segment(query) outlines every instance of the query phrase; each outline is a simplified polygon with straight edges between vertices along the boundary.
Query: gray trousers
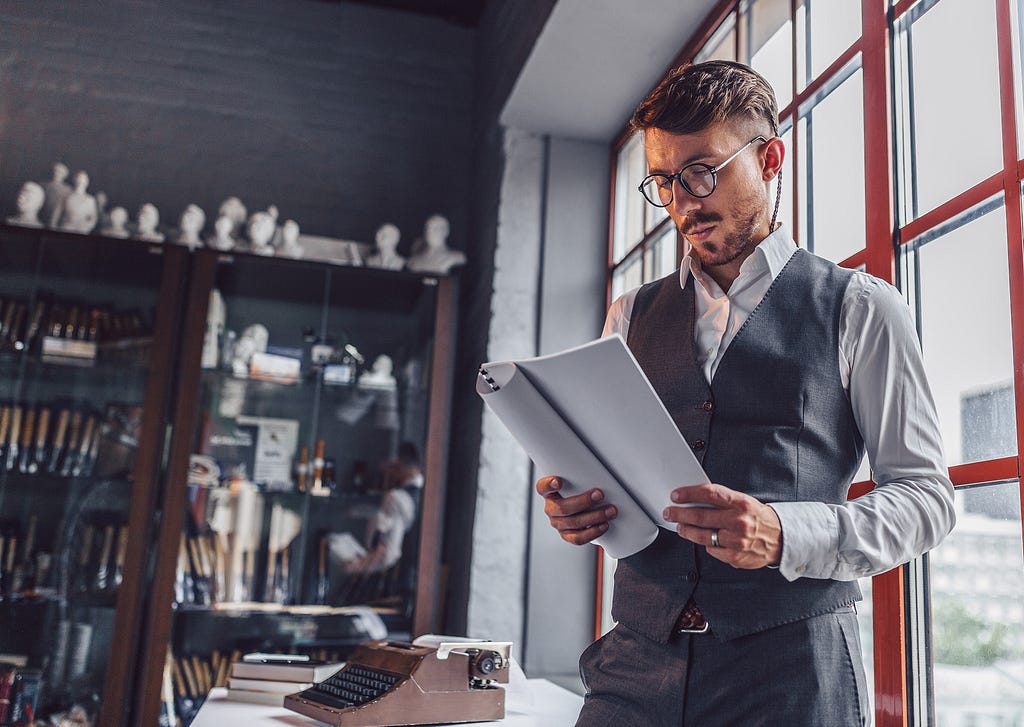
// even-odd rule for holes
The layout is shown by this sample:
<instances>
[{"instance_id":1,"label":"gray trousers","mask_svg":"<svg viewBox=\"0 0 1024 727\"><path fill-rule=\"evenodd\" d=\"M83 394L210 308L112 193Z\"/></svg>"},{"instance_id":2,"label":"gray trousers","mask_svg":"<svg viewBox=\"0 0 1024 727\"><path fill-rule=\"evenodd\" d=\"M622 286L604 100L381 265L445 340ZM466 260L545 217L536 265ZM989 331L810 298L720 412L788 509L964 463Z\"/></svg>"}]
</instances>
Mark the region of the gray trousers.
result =
<instances>
[{"instance_id":1,"label":"gray trousers","mask_svg":"<svg viewBox=\"0 0 1024 727\"><path fill-rule=\"evenodd\" d=\"M861 727L871 723L856 613L852 606L722 643L710 634L677 634L667 645L656 643L619 624L584 651L580 661L580 670L587 693L576 727L723 727L761 725L768 727Z\"/></svg>"}]
</instances>

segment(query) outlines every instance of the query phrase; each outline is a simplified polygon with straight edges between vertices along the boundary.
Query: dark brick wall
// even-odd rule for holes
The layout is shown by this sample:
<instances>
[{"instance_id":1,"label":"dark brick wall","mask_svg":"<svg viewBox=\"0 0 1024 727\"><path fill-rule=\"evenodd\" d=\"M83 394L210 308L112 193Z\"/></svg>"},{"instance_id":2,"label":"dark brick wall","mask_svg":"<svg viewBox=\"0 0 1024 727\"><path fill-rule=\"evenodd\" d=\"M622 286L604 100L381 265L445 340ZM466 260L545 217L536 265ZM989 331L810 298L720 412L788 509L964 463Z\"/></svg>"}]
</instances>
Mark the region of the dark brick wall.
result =
<instances>
[{"instance_id":1,"label":"dark brick wall","mask_svg":"<svg viewBox=\"0 0 1024 727\"><path fill-rule=\"evenodd\" d=\"M427 215L442 211L452 222L451 244L475 253L468 227L474 124L475 31L421 15L357 5L294 0L95 0L70 3L6 0L0 6L0 210L10 213L21 181L47 179L55 159L91 173L91 191L105 190L113 205L125 205L133 219L140 203L152 200L161 211L162 223L174 226L187 203L197 202L211 217L225 196L238 195L251 211L276 203L284 218L295 218L306 233L370 241L379 223L391 220L402 229L404 249L421 230Z\"/></svg>"}]
</instances>

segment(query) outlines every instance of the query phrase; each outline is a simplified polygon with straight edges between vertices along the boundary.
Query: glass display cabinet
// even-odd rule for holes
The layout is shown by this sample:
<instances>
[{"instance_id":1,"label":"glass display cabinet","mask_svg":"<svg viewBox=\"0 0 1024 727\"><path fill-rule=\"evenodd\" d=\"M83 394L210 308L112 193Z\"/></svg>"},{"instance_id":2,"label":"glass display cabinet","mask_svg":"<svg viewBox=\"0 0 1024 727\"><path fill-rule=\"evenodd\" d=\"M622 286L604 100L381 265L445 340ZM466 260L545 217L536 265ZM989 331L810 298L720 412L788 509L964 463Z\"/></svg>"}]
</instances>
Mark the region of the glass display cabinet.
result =
<instances>
[{"instance_id":1,"label":"glass display cabinet","mask_svg":"<svg viewBox=\"0 0 1024 727\"><path fill-rule=\"evenodd\" d=\"M46 719L77 709L96 725L121 723L135 673L131 655L136 647L146 590L146 555L152 551L165 433L169 423L175 344L188 261L188 250L0 225L0 625L0 724Z\"/></svg>"},{"instance_id":2,"label":"glass display cabinet","mask_svg":"<svg viewBox=\"0 0 1024 727\"><path fill-rule=\"evenodd\" d=\"M139 720L147 725L174 709L186 723L210 687L227 684L231 662L247 651L297 652L337 660L366 638L406 638L436 629L439 622L440 529L453 351L456 281L450 278L202 250L192 256L187 308L177 363L179 393L169 451L159 545L143 648Z\"/></svg>"}]
</instances>

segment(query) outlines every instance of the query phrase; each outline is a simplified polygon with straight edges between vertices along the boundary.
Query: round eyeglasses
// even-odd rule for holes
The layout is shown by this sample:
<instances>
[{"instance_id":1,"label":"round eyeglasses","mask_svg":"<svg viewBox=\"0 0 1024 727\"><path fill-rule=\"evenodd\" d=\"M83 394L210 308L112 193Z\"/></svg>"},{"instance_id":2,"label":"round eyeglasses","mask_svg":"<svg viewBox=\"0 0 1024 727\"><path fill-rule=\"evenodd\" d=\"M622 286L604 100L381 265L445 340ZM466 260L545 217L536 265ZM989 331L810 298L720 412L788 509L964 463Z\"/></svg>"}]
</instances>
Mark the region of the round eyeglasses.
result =
<instances>
[{"instance_id":1,"label":"round eyeglasses","mask_svg":"<svg viewBox=\"0 0 1024 727\"><path fill-rule=\"evenodd\" d=\"M667 207L674 200L674 181L678 180L682 187L692 196L698 198L708 197L715 191L717 183L717 174L741 153L756 142L767 142L766 137L758 136L751 140L720 164L713 166L700 162L689 164L675 174L651 174L644 179L638 188L648 203L660 208Z\"/></svg>"}]
</instances>

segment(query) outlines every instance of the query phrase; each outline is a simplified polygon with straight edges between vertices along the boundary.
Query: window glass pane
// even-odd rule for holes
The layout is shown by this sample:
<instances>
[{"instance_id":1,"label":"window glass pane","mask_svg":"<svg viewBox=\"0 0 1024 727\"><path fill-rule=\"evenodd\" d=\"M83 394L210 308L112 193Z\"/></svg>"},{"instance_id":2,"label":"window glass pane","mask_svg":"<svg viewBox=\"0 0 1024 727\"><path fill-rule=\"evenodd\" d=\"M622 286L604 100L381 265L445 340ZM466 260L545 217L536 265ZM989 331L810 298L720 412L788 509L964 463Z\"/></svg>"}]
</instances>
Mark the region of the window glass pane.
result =
<instances>
[{"instance_id":1,"label":"window glass pane","mask_svg":"<svg viewBox=\"0 0 1024 727\"><path fill-rule=\"evenodd\" d=\"M619 151L616 167L615 220L613 243L613 260L617 262L634 245L641 240L644 234L645 214L644 208L647 204L637 189L646 173L646 162L642 134L634 134Z\"/></svg>"},{"instance_id":2,"label":"window glass pane","mask_svg":"<svg viewBox=\"0 0 1024 727\"><path fill-rule=\"evenodd\" d=\"M806 222L801 218L803 243L813 252L838 263L865 247L865 205L862 72L858 68L853 74L809 111L802 111L799 140L801 156L799 163L804 168L801 204L810 215Z\"/></svg>"},{"instance_id":3,"label":"window glass pane","mask_svg":"<svg viewBox=\"0 0 1024 727\"><path fill-rule=\"evenodd\" d=\"M783 223L788 229L790 234L795 237L793 225L793 209L794 199L793 190L798 181L794 179L793 173L792 138L793 140L792 127L781 135L786 151L783 166L782 193L779 205L777 220ZM775 198L779 183L775 179L769 189L770 193L769 197L771 204L775 205Z\"/></svg>"},{"instance_id":4,"label":"window glass pane","mask_svg":"<svg viewBox=\"0 0 1024 727\"><path fill-rule=\"evenodd\" d=\"M643 258L641 254L636 254L614 271L612 279L612 300L643 283Z\"/></svg>"},{"instance_id":5,"label":"window glass pane","mask_svg":"<svg viewBox=\"0 0 1024 727\"><path fill-rule=\"evenodd\" d=\"M693 62L698 63L709 60L736 60L735 53L736 40L735 27L735 14L731 12L712 35L705 45L699 50Z\"/></svg>"},{"instance_id":6,"label":"window glass pane","mask_svg":"<svg viewBox=\"0 0 1024 727\"><path fill-rule=\"evenodd\" d=\"M1024 30L1021 25L1024 14L1024 0L1019 0L1015 3L1011 2L1011 25L1013 37L1014 66L1017 132L1018 146L1018 158L1024 157L1024 81L1022 81L1022 57L1024 57Z\"/></svg>"},{"instance_id":7,"label":"window glass pane","mask_svg":"<svg viewBox=\"0 0 1024 727\"><path fill-rule=\"evenodd\" d=\"M798 89L802 90L816 78L861 36L861 0L798 0L796 12L796 40Z\"/></svg>"},{"instance_id":8,"label":"window glass pane","mask_svg":"<svg viewBox=\"0 0 1024 727\"><path fill-rule=\"evenodd\" d=\"M934 208L994 174L1001 168L1001 144L995 3L970 0L942 0L923 12L915 7L901 18L897 35L897 95L904 98L897 104L905 109L898 130L899 159L910 162L911 168L902 170L900 180L910 219ZM969 53L952 52L955 48L970 49Z\"/></svg>"},{"instance_id":9,"label":"window glass pane","mask_svg":"<svg viewBox=\"0 0 1024 727\"><path fill-rule=\"evenodd\" d=\"M935 719L938 725L1024 725L1024 559L1022 555L1020 488L1018 481L956 490L957 523L952 533L929 555Z\"/></svg>"},{"instance_id":10,"label":"window glass pane","mask_svg":"<svg viewBox=\"0 0 1024 727\"><path fill-rule=\"evenodd\" d=\"M928 242L907 256L911 306L919 310L919 325L926 369L938 411L948 465L1016 455L1016 442L1012 382L1013 370L1005 215L1002 206Z\"/></svg>"},{"instance_id":11,"label":"window glass pane","mask_svg":"<svg viewBox=\"0 0 1024 727\"><path fill-rule=\"evenodd\" d=\"M774 89L780 110L788 105L792 99L792 24L790 20L790 0L754 0L747 5L741 6L741 52L744 60L767 79Z\"/></svg>"},{"instance_id":12,"label":"window glass pane","mask_svg":"<svg viewBox=\"0 0 1024 727\"><path fill-rule=\"evenodd\" d=\"M647 281L656 280L672 272L676 267L676 245L677 235L675 226L669 225L665 231L651 244L650 253L650 265L647 272Z\"/></svg>"},{"instance_id":13,"label":"window glass pane","mask_svg":"<svg viewBox=\"0 0 1024 727\"><path fill-rule=\"evenodd\" d=\"M653 229L664 219L668 216L667 208L657 207L647 203L642 199L646 217L646 224L645 231L649 232ZM635 194L640 195L640 193L634 189Z\"/></svg>"}]
</instances>

